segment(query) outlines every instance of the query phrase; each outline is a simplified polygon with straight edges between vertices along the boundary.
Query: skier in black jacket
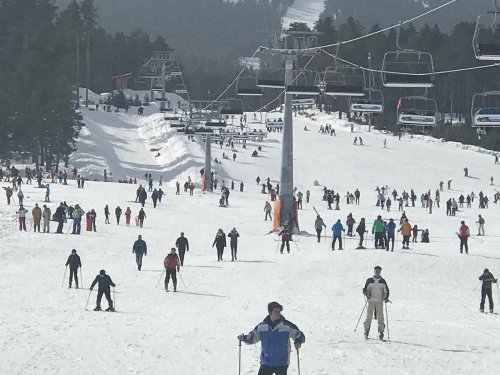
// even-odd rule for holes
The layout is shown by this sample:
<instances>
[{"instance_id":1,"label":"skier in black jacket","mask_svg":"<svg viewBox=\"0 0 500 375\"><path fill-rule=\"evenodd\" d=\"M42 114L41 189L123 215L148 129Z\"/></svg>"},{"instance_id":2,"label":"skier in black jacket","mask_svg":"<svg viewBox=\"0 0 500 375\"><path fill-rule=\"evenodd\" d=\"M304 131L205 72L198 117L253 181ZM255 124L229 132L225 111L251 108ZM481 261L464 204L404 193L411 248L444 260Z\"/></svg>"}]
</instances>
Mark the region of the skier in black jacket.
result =
<instances>
[{"instance_id":1,"label":"skier in black jacket","mask_svg":"<svg viewBox=\"0 0 500 375\"><path fill-rule=\"evenodd\" d=\"M222 229L219 229L214 240L212 247L216 246L217 249L218 261L222 261L223 252L225 247L226 247L226 236Z\"/></svg>"},{"instance_id":2,"label":"skier in black jacket","mask_svg":"<svg viewBox=\"0 0 500 375\"><path fill-rule=\"evenodd\" d=\"M145 241L143 240L141 235L139 235L137 240L134 243L133 247L133 251L136 255L136 261L138 268L139 271L141 271L142 265L142 257L147 255L147 246Z\"/></svg>"},{"instance_id":3,"label":"skier in black jacket","mask_svg":"<svg viewBox=\"0 0 500 375\"><path fill-rule=\"evenodd\" d=\"M239 234L234 226L233 228L229 233L227 236L230 237L230 245L231 249L232 261L237 260L237 246Z\"/></svg>"},{"instance_id":4,"label":"skier in black jacket","mask_svg":"<svg viewBox=\"0 0 500 375\"><path fill-rule=\"evenodd\" d=\"M484 312L484 308L485 300L486 296L488 296L490 311L492 314L494 306L492 296L492 283L497 283L497 279L495 279L488 269L485 269L483 273L479 278L482 282L481 296L480 309L481 312Z\"/></svg>"},{"instance_id":5,"label":"skier in black jacket","mask_svg":"<svg viewBox=\"0 0 500 375\"><path fill-rule=\"evenodd\" d=\"M66 264L66 268L69 264L70 270L69 281L69 285L68 289L72 287L72 280L74 276L75 284L75 288L77 289L79 288L78 283L78 278L77 271L78 273L78 268L82 266L81 261L76 249L72 249L71 255L68 258Z\"/></svg>"},{"instance_id":6,"label":"skier in black jacket","mask_svg":"<svg viewBox=\"0 0 500 375\"><path fill-rule=\"evenodd\" d=\"M111 279L110 276L106 275L105 270L100 270L100 274L96 276L90 287L91 292L96 283L98 283L98 291L96 303L96 307L93 311L101 311L101 303L102 295L105 294L109 306L105 311L115 311L113 307L113 302L111 298L110 291L110 286L114 287L116 286Z\"/></svg>"},{"instance_id":7,"label":"skier in black jacket","mask_svg":"<svg viewBox=\"0 0 500 375\"><path fill-rule=\"evenodd\" d=\"M183 266L184 258L186 250L187 251L189 251L189 244L188 239L184 236L184 232L180 232L180 236L176 241L175 246L178 248L181 266Z\"/></svg>"},{"instance_id":8,"label":"skier in black jacket","mask_svg":"<svg viewBox=\"0 0 500 375\"><path fill-rule=\"evenodd\" d=\"M58 226L56 232L62 234L63 232L63 227L65 219L65 208L63 203L61 202L60 206L57 208L54 215L56 220L58 221Z\"/></svg>"}]
</instances>

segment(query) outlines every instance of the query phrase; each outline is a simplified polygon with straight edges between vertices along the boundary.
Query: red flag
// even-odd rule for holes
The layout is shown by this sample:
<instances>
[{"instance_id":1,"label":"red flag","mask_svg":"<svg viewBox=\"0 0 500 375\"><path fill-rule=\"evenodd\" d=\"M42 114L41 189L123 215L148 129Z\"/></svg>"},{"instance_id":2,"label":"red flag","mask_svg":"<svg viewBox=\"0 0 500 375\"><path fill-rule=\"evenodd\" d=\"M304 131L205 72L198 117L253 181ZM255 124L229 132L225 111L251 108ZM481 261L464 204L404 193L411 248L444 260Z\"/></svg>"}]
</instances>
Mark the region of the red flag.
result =
<instances>
[{"instance_id":1,"label":"red flag","mask_svg":"<svg viewBox=\"0 0 500 375\"><path fill-rule=\"evenodd\" d=\"M397 110L399 110L402 106L402 100L400 97L397 104Z\"/></svg>"}]
</instances>

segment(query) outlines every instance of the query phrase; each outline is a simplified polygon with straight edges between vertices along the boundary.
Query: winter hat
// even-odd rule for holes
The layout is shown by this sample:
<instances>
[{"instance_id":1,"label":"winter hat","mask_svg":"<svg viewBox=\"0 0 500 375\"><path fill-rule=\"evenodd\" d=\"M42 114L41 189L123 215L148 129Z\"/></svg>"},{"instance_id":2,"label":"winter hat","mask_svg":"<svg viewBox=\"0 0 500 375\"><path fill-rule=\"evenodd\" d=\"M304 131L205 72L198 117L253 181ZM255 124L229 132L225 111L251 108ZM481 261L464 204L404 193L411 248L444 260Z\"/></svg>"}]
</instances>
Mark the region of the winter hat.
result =
<instances>
[{"instance_id":1,"label":"winter hat","mask_svg":"<svg viewBox=\"0 0 500 375\"><path fill-rule=\"evenodd\" d=\"M273 309L279 308L281 312L283 310L283 306L281 305L277 302L273 301L268 304L268 312L271 313Z\"/></svg>"},{"instance_id":2,"label":"winter hat","mask_svg":"<svg viewBox=\"0 0 500 375\"><path fill-rule=\"evenodd\" d=\"M484 269L484 273L489 273L489 269Z\"/></svg>"},{"instance_id":3,"label":"winter hat","mask_svg":"<svg viewBox=\"0 0 500 375\"><path fill-rule=\"evenodd\" d=\"M105 270L103 269L101 269L99 273L101 275L105 275Z\"/></svg>"},{"instance_id":4,"label":"winter hat","mask_svg":"<svg viewBox=\"0 0 500 375\"><path fill-rule=\"evenodd\" d=\"M72 253L76 253L78 251L76 249L72 249Z\"/></svg>"},{"instance_id":5,"label":"winter hat","mask_svg":"<svg viewBox=\"0 0 500 375\"><path fill-rule=\"evenodd\" d=\"M378 266L375 266L374 269L377 270L377 269L382 270L382 267Z\"/></svg>"},{"instance_id":6,"label":"winter hat","mask_svg":"<svg viewBox=\"0 0 500 375\"><path fill-rule=\"evenodd\" d=\"M216 233L221 234L223 233L223 230L222 229L218 229L218 232Z\"/></svg>"}]
</instances>

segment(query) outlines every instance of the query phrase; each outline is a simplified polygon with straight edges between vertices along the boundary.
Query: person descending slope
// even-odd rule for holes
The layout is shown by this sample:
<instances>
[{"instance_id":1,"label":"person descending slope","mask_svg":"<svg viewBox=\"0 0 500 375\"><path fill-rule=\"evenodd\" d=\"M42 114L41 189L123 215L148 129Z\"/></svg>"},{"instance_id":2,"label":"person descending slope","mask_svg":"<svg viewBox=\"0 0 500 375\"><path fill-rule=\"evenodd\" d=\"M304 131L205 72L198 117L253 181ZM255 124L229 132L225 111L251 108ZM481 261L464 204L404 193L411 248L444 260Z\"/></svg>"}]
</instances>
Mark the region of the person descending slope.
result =
<instances>
[{"instance_id":1,"label":"person descending slope","mask_svg":"<svg viewBox=\"0 0 500 375\"><path fill-rule=\"evenodd\" d=\"M332 251L335 250L335 244L338 238L339 242L339 250L343 250L342 243L342 234L345 230L342 224L340 219L338 219L336 223L332 226L332 237L333 235L332 244Z\"/></svg>"},{"instance_id":2,"label":"person descending slope","mask_svg":"<svg viewBox=\"0 0 500 375\"><path fill-rule=\"evenodd\" d=\"M69 256L66 263L66 268L69 264L70 269L69 282L69 287L67 288L72 288L72 281L74 277L75 283L75 288L77 289L79 288L78 281L78 268L82 266L81 261L76 249L72 249L71 255L69 255Z\"/></svg>"},{"instance_id":3,"label":"person descending slope","mask_svg":"<svg viewBox=\"0 0 500 375\"><path fill-rule=\"evenodd\" d=\"M367 231L366 232L366 227L365 218L361 218L360 222L356 229L356 231L360 237L359 245L358 246L356 249L365 249L364 245L363 247L364 236Z\"/></svg>"},{"instance_id":4,"label":"person descending slope","mask_svg":"<svg viewBox=\"0 0 500 375\"><path fill-rule=\"evenodd\" d=\"M366 296L368 305L366 320L364 323L364 335L367 340L370 331L372 318L375 310L377 315L378 325L379 339L383 341L385 327L383 305L384 302L389 302L389 289L387 284L380 274L382 269L380 266L374 267L374 276L366 280L363 290L363 294Z\"/></svg>"},{"instance_id":5,"label":"person descending slope","mask_svg":"<svg viewBox=\"0 0 500 375\"><path fill-rule=\"evenodd\" d=\"M147 255L147 245L145 241L143 240L141 235L138 235L138 239L134 242L133 247L133 252L136 256L136 263L139 271L141 271L142 265L142 258Z\"/></svg>"},{"instance_id":6,"label":"person descending slope","mask_svg":"<svg viewBox=\"0 0 500 375\"><path fill-rule=\"evenodd\" d=\"M166 271L165 284L165 289L167 292L169 291L168 286L170 278L172 278L175 293L177 290L177 282L176 271L180 273L180 260L176 252L176 248L171 248L171 253L167 255L164 261L164 266Z\"/></svg>"},{"instance_id":7,"label":"person descending slope","mask_svg":"<svg viewBox=\"0 0 500 375\"><path fill-rule=\"evenodd\" d=\"M317 235L317 240L319 244L320 240L320 239L323 227L326 228L326 226L323 220L320 215L317 215L317 217L315 221L315 228Z\"/></svg>"},{"instance_id":8,"label":"person descending slope","mask_svg":"<svg viewBox=\"0 0 500 375\"><path fill-rule=\"evenodd\" d=\"M238 340L250 345L255 344L260 341L262 346L261 350L259 375L287 375L290 359L290 353L291 349L290 342L291 338L294 342L295 349L298 350L305 341L305 336L296 325L291 322L286 320L281 314L283 306L276 302L272 302L268 304L268 311L269 315L260 323L247 335L241 334L237 336Z\"/></svg>"},{"instance_id":9,"label":"person descending slope","mask_svg":"<svg viewBox=\"0 0 500 375\"><path fill-rule=\"evenodd\" d=\"M111 279L110 276L106 275L105 270L100 270L100 274L96 276L90 287L91 292L96 284L98 282L98 292L96 302L96 307L93 311L101 311L101 303L102 295L104 294L108 302L109 307L105 310L111 312L115 311L113 306L113 302L111 298L110 290L110 286L114 287L116 286Z\"/></svg>"},{"instance_id":10,"label":"person descending slope","mask_svg":"<svg viewBox=\"0 0 500 375\"><path fill-rule=\"evenodd\" d=\"M179 254L181 266L183 266L185 254L186 251L189 251L189 244L188 239L184 236L184 232L181 232L179 238L177 238L175 245L179 252Z\"/></svg>"},{"instance_id":11,"label":"person descending slope","mask_svg":"<svg viewBox=\"0 0 500 375\"><path fill-rule=\"evenodd\" d=\"M482 282L481 297L480 308L480 312L484 312L485 299L487 295L489 302L490 313L493 313L494 305L492 297L492 283L497 283L497 281L488 269L485 269L483 273L479 278Z\"/></svg>"},{"instance_id":12,"label":"person descending slope","mask_svg":"<svg viewBox=\"0 0 500 375\"><path fill-rule=\"evenodd\" d=\"M224 249L226 246L226 236L222 229L218 229L216 236L213 243L212 247L216 246L217 251L218 261L223 261L223 257L222 259Z\"/></svg>"}]
</instances>

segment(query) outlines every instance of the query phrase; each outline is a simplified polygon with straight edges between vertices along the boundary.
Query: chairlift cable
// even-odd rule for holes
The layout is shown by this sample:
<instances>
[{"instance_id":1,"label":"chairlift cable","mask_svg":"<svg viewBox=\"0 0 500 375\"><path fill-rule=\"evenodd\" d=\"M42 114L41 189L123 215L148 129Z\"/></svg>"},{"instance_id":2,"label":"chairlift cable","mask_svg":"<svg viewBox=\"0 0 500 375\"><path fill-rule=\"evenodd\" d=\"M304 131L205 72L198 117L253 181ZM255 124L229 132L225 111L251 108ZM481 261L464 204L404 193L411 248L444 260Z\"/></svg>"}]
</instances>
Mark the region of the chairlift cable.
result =
<instances>
[{"instance_id":1,"label":"chairlift cable","mask_svg":"<svg viewBox=\"0 0 500 375\"><path fill-rule=\"evenodd\" d=\"M439 75L459 72L482 69L500 66L500 63L494 63L486 65L477 66L464 68L460 68L442 71L436 71L424 73L414 73L395 71L390 71L378 69L369 68L338 57L322 49L321 51L331 57L336 58L340 61L351 66L370 72L379 73L399 75L412 76L420 76Z\"/></svg>"},{"instance_id":2,"label":"chairlift cable","mask_svg":"<svg viewBox=\"0 0 500 375\"><path fill-rule=\"evenodd\" d=\"M426 16L460 0L450 0L448 2L427 11L412 18L399 22L396 24L377 31L354 38L346 41L342 41L335 43L326 45L307 48L300 49L303 51L309 51L320 50L326 48L339 46L343 44L348 44L370 37L390 30L396 28L400 27L404 25L412 22L418 19ZM272 48L261 46L261 49L270 51L275 52L281 52L286 51L286 49Z\"/></svg>"}]
</instances>

